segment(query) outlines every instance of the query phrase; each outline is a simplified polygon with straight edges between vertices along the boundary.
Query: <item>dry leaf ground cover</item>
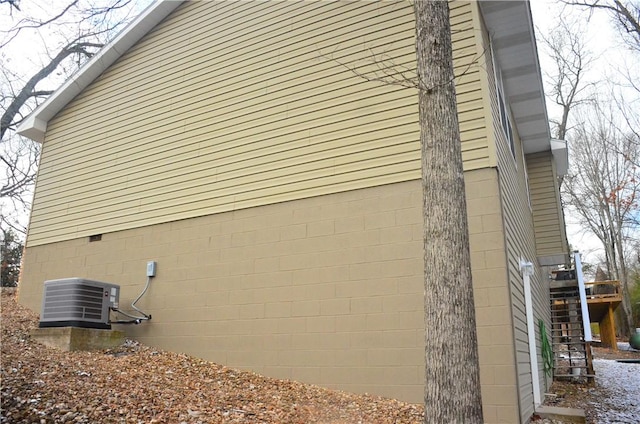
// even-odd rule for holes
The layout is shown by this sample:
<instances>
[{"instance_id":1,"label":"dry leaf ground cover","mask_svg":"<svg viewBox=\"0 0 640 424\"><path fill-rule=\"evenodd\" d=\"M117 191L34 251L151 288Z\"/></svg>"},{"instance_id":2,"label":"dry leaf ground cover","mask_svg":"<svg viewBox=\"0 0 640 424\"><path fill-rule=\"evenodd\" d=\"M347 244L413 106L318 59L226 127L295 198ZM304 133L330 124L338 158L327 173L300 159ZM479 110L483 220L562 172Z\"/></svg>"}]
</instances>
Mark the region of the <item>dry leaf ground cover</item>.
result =
<instances>
[{"instance_id":1,"label":"dry leaf ground cover","mask_svg":"<svg viewBox=\"0 0 640 424\"><path fill-rule=\"evenodd\" d=\"M413 423L423 421L423 407L373 396L349 394L300 383L266 378L256 374L232 369L185 355L161 351L130 342L115 350L99 352L65 352L44 346L30 339L28 331L38 325L38 316L16 303L13 295L3 290L2 298L1 397L0 423L328 423Z\"/></svg>"}]
</instances>

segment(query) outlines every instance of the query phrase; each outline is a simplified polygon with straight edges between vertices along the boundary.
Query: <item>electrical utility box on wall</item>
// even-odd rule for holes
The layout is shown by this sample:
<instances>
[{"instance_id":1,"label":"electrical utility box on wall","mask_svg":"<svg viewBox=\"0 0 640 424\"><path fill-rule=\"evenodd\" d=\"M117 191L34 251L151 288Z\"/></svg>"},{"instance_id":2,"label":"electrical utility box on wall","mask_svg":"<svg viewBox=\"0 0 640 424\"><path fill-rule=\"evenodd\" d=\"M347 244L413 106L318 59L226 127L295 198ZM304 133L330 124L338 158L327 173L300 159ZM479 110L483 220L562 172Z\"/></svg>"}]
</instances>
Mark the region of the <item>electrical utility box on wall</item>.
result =
<instances>
[{"instance_id":1,"label":"electrical utility box on wall","mask_svg":"<svg viewBox=\"0 0 640 424\"><path fill-rule=\"evenodd\" d=\"M110 329L109 316L110 308L118 308L120 286L114 284L79 278L68 278L63 279L44 281L44 292L39 327L74 327Z\"/></svg>"}]
</instances>

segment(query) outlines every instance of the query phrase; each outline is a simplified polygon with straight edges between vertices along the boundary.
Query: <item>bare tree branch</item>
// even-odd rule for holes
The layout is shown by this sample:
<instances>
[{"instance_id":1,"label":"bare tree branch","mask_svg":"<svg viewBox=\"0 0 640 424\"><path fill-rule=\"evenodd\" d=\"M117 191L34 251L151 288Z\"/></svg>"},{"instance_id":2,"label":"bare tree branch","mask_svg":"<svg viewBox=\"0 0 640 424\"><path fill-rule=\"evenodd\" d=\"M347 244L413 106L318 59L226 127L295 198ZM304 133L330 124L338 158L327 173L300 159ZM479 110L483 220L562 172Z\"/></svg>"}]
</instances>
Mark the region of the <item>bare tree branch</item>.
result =
<instances>
[{"instance_id":1,"label":"bare tree branch","mask_svg":"<svg viewBox=\"0 0 640 424\"><path fill-rule=\"evenodd\" d=\"M584 84L585 73L593 63L593 58L588 50L584 41L581 36L582 31L573 24L570 24L564 16L560 16L553 32L548 36L540 35L545 47L555 66L554 72L546 75L551 86L550 95L555 103L562 108L560 120L551 120L555 127L555 137L559 139L565 139L569 128L569 117L572 109L591 100L586 93L592 84Z\"/></svg>"},{"instance_id":2,"label":"bare tree branch","mask_svg":"<svg viewBox=\"0 0 640 424\"><path fill-rule=\"evenodd\" d=\"M9 128L15 116L29 98L34 96L34 90L36 85L51 74L60 64L65 59L69 56L75 53L82 54L90 58L93 53L86 49L89 48L98 48L102 46L101 44L89 43L79 43L67 46L60 51L49 63L30 78L19 93L14 99L4 112L0 120L0 140L3 139L6 132Z\"/></svg>"},{"instance_id":3,"label":"bare tree branch","mask_svg":"<svg viewBox=\"0 0 640 424\"><path fill-rule=\"evenodd\" d=\"M363 72L359 70L357 66L345 63L331 55L325 55L320 52L321 57L333 61L357 76L368 82L377 82L386 85L397 86L414 89L430 91L448 84L453 81L447 81L435 86L428 86L425 82L421 80L415 69L412 69L400 64L395 63L391 57L385 53L377 55L369 48L370 60L370 64L374 65L376 69L368 72ZM486 54L486 50L466 65L462 72L454 76L454 80L458 79L467 74L474 65L478 65L481 58Z\"/></svg>"},{"instance_id":4,"label":"bare tree branch","mask_svg":"<svg viewBox=\"0 0 640 424\"><path fill-rule=\"evenodd\" d=\"M628 46L636 50L640 51L640 4L633 1L610 0L612 1L602 0L561 0L565 4L584 8L588 8L592 11L597 9L604 10L610 13L621 33L625 37Z\"/></svg>"},{"instance_id":5,"label":"bare tree branch","mask_svg":"<svg viewBox=\"0 0 640 424\"><path fill-rule=\"evenodd\" d=\"M19 0L0 0L0 4L5 3L9 4L10 8L14 8L19 11L20 11L19 4Z\"/></svg>"},{"instance_id":6,"label":"bare tree branch","mask_svg":"<svg viewBox=\"0 0 640 424\"><path fill-rule=\"evenodd\" d=\"M3 226L14 228L16 232L24 233L25 217L29 212L40 152L40 145L17 135L13 131L34 108L53 92L51 86L59 84L60 80L74 72L104 44L117 28L127 21L131 12L137 5L150 2L150 0L111 0L98 2L96 6L91 0L69 0L51 5L46 8L31 2L20 9L15 8L17 1L9 0L0 0L0 4L7 2L18 18L14 25L0 29L0 48L4 52L0 66L0 172L2 176L0 187L0 220ZM40 46L34 49L25 49L13 54L10 45L26 36L31 40L41 40ZM25 71L24 64L44 62L42 66L34 65L33 71ZM40 56L31 55L35 50Z\"/></svg>"},{"instance_id":7,"label":"bare tree branch","mask_svg":"<svg viewBox=\"0 0 640 424\"><path fill-rule=\"evenodd\" d=\"M8 39L3 42L0 46L0 49L5 46L16 38L20 32L26 29L36 29L45 26L54 22L66 15L68 11L74 7L78 2L80 0L74 0L65 6L62 11L55 15L49 19L42 21L34 20L27 18L22 21L16 26L7 31L10 35ZM13 0L8 0L11 2Z\"/></svg>"}]
</instances>

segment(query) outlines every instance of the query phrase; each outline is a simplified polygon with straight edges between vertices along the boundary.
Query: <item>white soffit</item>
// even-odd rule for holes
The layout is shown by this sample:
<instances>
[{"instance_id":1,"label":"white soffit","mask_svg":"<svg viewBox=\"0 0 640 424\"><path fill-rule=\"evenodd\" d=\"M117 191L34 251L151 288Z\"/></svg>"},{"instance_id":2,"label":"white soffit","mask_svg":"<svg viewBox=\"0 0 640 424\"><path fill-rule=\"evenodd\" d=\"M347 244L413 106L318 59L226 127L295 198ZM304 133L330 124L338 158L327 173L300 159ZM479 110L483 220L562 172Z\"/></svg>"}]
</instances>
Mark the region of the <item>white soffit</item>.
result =
<instances>
[{"instance_id":1,"label":"white soffit","mask_svg":"<svg viewBox=\"0 0 640 424\"><path fill-rule=\"evenodd\" d=\"M131 22L110 42L106 45L74 74L25 119L17 128L18 133L35 141L44 142L45 134L48 122L52 118L72 100L144 36L182 3L182 0L160 0L153 3Z\"/></svg>"},{"instance_id":2,"label":"white soffit","mask_svg":"<svg viewBox=\"0 0 640 424\"><path fill-rule=\"evenodd\" d=\"M481 11L491 37L494 52L501 69L507 100L510 106L515 125L522 141L525 154L550 150L550 134L540 69L529 2L524 0L513 0L511 1L479 1Z\"/></svg>"}]
</instances>

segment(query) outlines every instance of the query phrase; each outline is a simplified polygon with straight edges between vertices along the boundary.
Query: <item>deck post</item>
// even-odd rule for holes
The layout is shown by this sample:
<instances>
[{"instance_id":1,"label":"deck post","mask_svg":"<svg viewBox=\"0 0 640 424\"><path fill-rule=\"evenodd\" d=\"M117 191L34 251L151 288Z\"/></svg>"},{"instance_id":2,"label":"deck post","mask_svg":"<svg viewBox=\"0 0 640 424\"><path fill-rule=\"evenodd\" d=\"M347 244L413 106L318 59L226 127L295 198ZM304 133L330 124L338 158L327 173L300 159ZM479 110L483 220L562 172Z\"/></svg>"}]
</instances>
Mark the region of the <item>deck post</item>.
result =
<instances>
[{"instance_id":1,"label":"deck post","mask_svg":"<svg viewBox=\"0 0 640 424\"><path fill-rule=\"evenodd\" d=\"M617 342L615 332L615 325L614 321L613 308L611 304L609 304L607 310L599 324L601 337L602 346L610 348L614 350L618 350L617 346Z\"/></svg>"}]
</instances>

